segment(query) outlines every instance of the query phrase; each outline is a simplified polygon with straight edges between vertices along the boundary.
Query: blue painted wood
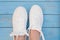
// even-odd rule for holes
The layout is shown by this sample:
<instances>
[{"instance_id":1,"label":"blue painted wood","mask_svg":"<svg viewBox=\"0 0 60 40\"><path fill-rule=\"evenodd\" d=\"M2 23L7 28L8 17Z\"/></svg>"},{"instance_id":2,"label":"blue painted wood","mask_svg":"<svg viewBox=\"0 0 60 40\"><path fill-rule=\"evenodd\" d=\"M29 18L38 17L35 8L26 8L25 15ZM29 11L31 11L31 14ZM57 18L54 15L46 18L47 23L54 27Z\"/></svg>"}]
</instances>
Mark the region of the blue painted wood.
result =
<instances>
[{"instance_id":1,"label":"blue painted wood","mask_svg":"<svg viewBox=\"0 0 60 40\"><path fill-rule=\"evenodd\" d=\"M60 30L59 32L60 28L43 28L43 30L46 40L60 40Z\"/></svg>"},{"instance_id":2,"label":"blue painted wood","mask_svg":"<svg viewBox=\"0 0 60 40\"><path fill-rule=\"evenodd\" d=\"M59 25L60 21L59 18L60 20L60 15L44 15L44 18L43 27L60 27L60 23Z\"/></svg>"},{"instance_id":3,"label":"blue painted wood","mask_svg":"<svg viewBox=\"0 0 60 40\"><path fill-rule=\"evenodd\" d=\"M60 27L59 23L60 19L59 21L60 15L44 15L44 20L43 27ZM12 27L12 15L0 15L0 27Z\"/></svg>"},{"instance_id":4,"label":"blue painted wood","mask_svg":"<svg viewBox=\"0 0 60 40\"><path fill-rule=\"evenodd\" d=\"M0 40L12 40L12 37L10 37L10 34L12 30L10 29L12 28L0 28Z\"/></svg>"},{"instance_id":5,"label":"blue painted wood","mask_svg":"<svg viewBox=\"0 0 60 40\"><path fill-rule=\"evenodd\" d=\"M60 6L59 8L60 2L0 2L0 14L13 14L13 12L15 9L16 8L19 6L21 6L25 7L28 13L29 13L30 9L34 4L38 4L42 9L44 14L60 14L59 11Z\"/></svg>"},{"instance_id":6,"label":"blue painted wood","mask_svg":"<svg viewBox=\"0 0 60 40\"><path fill-rule=\"evenodd\" d=\"M0 0L1 1L60 1L60 0Z\"/></svg>"},{"instance_id":7,"label":"blue painted wood","mask_svg":"<svg viewBox=\"0 0 60 40\"><path fill-rule=\"evenodd\" d=\"M11 27L12 23L11 24L12 20L12 15L0 15L0 27Z\"/></svg>"}]
</instances>

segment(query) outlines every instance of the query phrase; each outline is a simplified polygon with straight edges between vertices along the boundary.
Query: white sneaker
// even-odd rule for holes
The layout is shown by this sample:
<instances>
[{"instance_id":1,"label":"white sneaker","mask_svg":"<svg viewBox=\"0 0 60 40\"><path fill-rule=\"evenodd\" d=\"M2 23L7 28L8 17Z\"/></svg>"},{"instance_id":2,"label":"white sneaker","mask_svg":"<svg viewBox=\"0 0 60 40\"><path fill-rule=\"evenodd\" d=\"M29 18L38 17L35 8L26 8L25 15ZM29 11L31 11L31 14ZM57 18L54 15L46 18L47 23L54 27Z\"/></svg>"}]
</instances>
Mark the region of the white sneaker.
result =
<instances>
[{"instance_id":1,"label":"white sneaker","mask_svg":"<svg viewBox=\"0 0 60 40\"><path fill-rule=\"evenodd\" d=\"M30 27L27 29L31 30L29 29L36 30L41 33L43 40L45 40L44 36L41 30L42 30L43 18L43 14L41 9L40 6L36 5L32 6L32 7L30 11L29 15Z\"/></svg>"},{"instance_id":2,"label":"white sneaker","mask_svg":"<svg viewBox=\"0 0 60 40\"><path fill-rule=\"evenodd\" d=\"M26 28L27 20L27 13L25 8L23 7L17 7L14 12L12 19L13 31L10 35L11 36L17 35L15 36L21 35L19 36L27 35L28 36Z\"/></svg>"}]
</instances>

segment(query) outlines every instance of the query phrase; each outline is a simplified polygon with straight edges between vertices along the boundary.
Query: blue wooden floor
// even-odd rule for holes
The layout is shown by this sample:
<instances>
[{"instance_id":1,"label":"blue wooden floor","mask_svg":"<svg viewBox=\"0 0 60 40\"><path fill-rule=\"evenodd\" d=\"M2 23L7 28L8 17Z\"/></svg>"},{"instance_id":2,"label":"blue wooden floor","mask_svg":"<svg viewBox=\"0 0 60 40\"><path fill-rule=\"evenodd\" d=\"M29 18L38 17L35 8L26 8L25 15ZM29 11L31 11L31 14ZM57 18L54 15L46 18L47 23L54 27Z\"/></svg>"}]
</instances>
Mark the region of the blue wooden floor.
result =
<instances>
[{"instance_id":1,"label":"blue wooden floor","mask_svg":"<svg viewBox=\"0 0 60 40\"><path fill-rule=\"evenodd\" d=\"M41 6L42 10L43 10L44 18L43 29L42 30L45 36L45 39L48 40L60 40L60 0L0 0L0 40L13 40L11 39L13 38L8 35L12 32L12 16L14 11L16 7L21 6L25 7L28 13L29 13L30 9L32 6L32 5L37 4L40 6Z\"/></svg>"}]
</instances>

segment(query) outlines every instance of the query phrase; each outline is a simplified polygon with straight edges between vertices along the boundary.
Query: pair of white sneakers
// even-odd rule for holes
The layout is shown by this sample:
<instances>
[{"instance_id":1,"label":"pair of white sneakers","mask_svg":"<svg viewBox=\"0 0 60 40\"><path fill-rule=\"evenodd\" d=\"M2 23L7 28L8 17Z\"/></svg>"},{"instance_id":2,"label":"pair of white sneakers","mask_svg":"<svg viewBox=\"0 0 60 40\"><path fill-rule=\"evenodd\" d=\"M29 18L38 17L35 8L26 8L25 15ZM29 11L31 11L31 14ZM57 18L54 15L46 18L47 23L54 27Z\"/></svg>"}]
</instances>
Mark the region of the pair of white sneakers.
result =
<instances>
[{"instance_id":1,"label":"pair of white sneakers","mask_svg":"<svg viewBox=\"0 0 60 40\"><path fill-rule=\"evenodd\" d=\"M27 22L27 18L28 18L26 9L23 7L17 7L14 12L12 19L13 28L13 32L9 35L12 36L17 35L15 36L21 35L21 36L25 35L29 36L29 34L27 32L26 28ZM45 40L44 36L42 32L42 27L43 21L43 17L42 8L41 10L40 6L36 5L33 5L29 13L29 23L30 25L28 29L31 30L36 30L41 33L42 39Z\"/></svg>"}]
</instances>

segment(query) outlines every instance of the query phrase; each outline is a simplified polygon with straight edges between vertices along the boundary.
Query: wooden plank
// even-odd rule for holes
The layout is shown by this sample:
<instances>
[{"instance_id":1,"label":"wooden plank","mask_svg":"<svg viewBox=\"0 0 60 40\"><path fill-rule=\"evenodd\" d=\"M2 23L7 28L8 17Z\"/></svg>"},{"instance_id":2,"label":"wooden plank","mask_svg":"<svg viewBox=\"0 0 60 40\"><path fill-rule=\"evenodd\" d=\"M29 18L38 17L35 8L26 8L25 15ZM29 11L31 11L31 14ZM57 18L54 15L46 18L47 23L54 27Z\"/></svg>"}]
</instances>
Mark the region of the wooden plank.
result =
<instances>
[{"instance_id":1,"label":"wooden plank","mask_svg":"<svg viewBox=\"0 0 60 40\"><path fill-rule=\"evenodd\" d=\"M60 16L60 15L44 15L44 18L43 27L60 27L59 22L60 24L60 18L59 20ZM12 27L12 15L0 15L0 27ZM26 23L28 24L30 23ZM28 26L29 25L27 25L27 26Z\"/></svg>"},{"instance_id":2,"label":"wooden plank","mask_svg":"<svg viewBox=\"0 0 60 40\"><path fill-rule=\"evenodd\" d=\"M41 7L44 14L58 14L59 16L60 12L59 14L60 10L59 12L60 8L59 10L60 6L59 8L60 2L0 2L0 14L13 14L13 13L15 9L16 8L20 6L21 6L25 7L28 13L29 13L31 7L35 4L39 5ZM28 6L27 7L27 5L28 5Z\"/></svg>"}]
</instances>

